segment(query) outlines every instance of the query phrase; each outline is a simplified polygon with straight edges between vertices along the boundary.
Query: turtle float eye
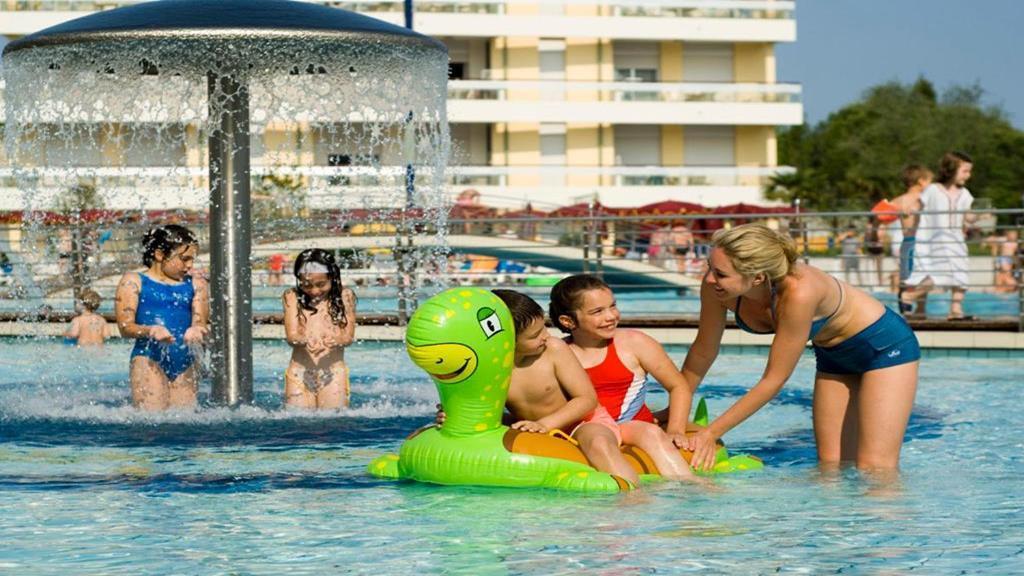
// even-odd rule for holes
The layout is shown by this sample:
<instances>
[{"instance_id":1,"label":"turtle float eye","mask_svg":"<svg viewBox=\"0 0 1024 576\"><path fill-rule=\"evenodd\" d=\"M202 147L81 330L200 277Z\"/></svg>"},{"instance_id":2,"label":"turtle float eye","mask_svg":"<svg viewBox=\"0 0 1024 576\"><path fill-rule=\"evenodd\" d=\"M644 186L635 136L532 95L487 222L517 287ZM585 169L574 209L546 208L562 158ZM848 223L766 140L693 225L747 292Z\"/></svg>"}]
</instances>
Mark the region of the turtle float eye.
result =
<instances>
[{"instance_id":1,"label":"turtle float eye","mask_svg":"<svg viewBox=\"0 0 1024 576\"><path fill-rule=\"evenodd\" d=\"M500 320L496 311L490 308L485 307L478 310L477 315L480 326L488 340L492 337L503 330Z\"/></svg>"}]
</instances>

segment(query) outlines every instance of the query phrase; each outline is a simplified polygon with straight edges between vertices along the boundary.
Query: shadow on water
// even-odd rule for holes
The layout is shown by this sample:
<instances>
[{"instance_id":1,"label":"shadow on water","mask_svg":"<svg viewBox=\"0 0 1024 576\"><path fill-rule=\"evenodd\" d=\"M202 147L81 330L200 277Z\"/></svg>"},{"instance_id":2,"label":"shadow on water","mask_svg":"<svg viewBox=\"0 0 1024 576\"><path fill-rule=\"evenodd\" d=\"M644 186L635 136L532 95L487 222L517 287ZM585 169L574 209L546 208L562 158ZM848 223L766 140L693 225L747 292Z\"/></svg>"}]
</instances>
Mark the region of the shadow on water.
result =
<instances>
[{"instance_id":1,"label":"shadow on water","mask_svg":"<svg viewBox=\"0 0 1024 576\"><path fill-rule=\"evenodd\" d=\"M339 489L360 490L396 484L392 481L371 477L360 469L340 472L310 471L298 473L280 472L265 472L230 474L207 473L179 474L169 473L151 474L140 471L110 474L38 476L0 475L0 490L57 491L105 488L123 489L138 493L158 495L163 493L234 494L268 492L283 490L335 490Z\"/></svg>"},{"instance_id":2,"label":"shadow on water","mask_svg":"<svg viewBox=\"0 0 1024 576\"><path fill-rule=\"evenodd\" d=\"M171 417L149 415L127 408L125 399L94 402L118 414L116 418L92 418L72 412L55 414L42 413L22 414L0 407L0 442L39 447L79 446L123 448L159 448L240 447L268 451L311 450L344 448L395 447L411 432L431 421L431 415L388 415L387 410L369 417L344 412L316 413L286 411L281 408L279 394L268 391L257 394L255 406L233 410L206 405L194 412L180 413ZM811 422L812 390L785 387L771 403L776 406L794 406L806 414L806 419L795 426L772 433L760 439L749 439L729 445L732 452L756 454L770 466L803 466L816 464L816 452ZM942 437L945 426L942 415L919 404L910 418L905 441L911 442ZM710 400L728 400L737 398L747 391L742 386L714 385L701 389L701 394Z\"/></svg>"},{"instance_id":3,"label":"shadow on water","mask_svg":"<svg viewBox=\"0 0 1024 576\"><path fill-rule=\"evenodd\" d=\"M0 443L14 443L38 446L66 446L70 445L116 447L197 447L234 446L287 448L326 444L349 447L377 446L390 441L398 441L420 426L429 423L430 418L420 417L370 418L350 417L343 414L311 417L304 416L246 419L232 419L228 413L222 420L170 422L103 422L36 417L19 420L7 418L0 419Z\"/></svg>"}]
</instances>

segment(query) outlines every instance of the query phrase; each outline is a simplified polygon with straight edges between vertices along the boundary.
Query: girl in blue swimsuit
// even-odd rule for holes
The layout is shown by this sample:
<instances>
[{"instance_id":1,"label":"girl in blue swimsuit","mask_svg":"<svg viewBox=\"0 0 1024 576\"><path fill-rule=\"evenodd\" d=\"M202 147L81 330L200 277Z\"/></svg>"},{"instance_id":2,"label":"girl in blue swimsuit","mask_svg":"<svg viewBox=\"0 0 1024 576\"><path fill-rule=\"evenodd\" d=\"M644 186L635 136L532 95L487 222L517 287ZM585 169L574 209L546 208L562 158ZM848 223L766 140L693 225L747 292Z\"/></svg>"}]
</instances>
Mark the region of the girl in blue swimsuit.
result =
<instances>
[{"instance_id":1,"label":"girl in blue swimsuit","mask_svg":"<svg viewBox=\"0 0 1024 576\"><path fill-rule=\"evenodd\" d=\"M167 225L151 229L143 238L143 264L148 268L142 272L128 272L123 275L117 289L115 308L121 336L135 339L135 345L131 353L130 378L133 405L144 410L164 410L170 408L188 408L196 405L198 377L197 360L191 351L203 342L207 332L209 308L207 283L202 278L189 276L198 251L198 243L192 231L180 225Z\"/></svg>"},{"instance_id":2,"label":"girl in blue swimsuit","mask_svg":"<svg viewBox=\"0 0 1024 576\"><path fill-rule=\"evenodd\" d=\"M767 365L759 382L705 429L687 439L689 449L694 450L694 467L707 468L713 464L716 440L765 405L787 382L810 339L817 359L813 406L813 420L819 460L824 464L852 460L861 468L895 469L916 391L920 351L917 339L904 320L868 294L843 283L820 270L797 261L797 252L793 240L758 223L718 231L713 237L708 271L702 283L700 321L697 335L684 361L682 373L694 392L717 356L729 311L733 311L738 327L749 332L773 335Z\"/></svg>"}]
</instances>

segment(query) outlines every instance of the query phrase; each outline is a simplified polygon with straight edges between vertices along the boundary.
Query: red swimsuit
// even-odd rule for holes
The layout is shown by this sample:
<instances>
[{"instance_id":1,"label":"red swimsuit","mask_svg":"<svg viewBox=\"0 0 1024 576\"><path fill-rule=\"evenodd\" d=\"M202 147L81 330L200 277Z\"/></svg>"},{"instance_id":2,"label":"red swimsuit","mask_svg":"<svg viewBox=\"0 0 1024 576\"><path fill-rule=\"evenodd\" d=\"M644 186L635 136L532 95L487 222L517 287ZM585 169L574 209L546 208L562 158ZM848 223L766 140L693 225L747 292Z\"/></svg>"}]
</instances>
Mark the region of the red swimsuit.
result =
<instances>
[{"instance_id":1,"label":"red swimsuit","mask_svg":"<svg viewBox=\"0 0 1024 576\"><path fill-rule=\"evenodd\" d=\"M647 375L643 371L636 375L624 365L617 354L613 340L608 346L605 358L601 363L586 370L596 391L599 403L607 409L612 418L621 423L634 420L654 423L653 415L644 403L646 391Z\"/></svg>"}]
</instances>

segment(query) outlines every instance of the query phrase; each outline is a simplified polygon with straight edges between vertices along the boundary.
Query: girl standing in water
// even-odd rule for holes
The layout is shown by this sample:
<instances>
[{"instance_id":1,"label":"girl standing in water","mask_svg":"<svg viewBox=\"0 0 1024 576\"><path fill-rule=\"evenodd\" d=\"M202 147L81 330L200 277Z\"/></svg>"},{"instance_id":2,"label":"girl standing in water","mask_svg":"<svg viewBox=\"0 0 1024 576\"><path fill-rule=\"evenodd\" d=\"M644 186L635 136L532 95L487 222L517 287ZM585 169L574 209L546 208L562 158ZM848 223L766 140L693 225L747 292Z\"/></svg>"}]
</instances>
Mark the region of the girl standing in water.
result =
<instances>
[{"instance_id":1,"label":"girl standing in water","mask_svg":"<svg viewBox=\"0 0 1024 576\"><path fill-rule=\"evenodd\" d=\"M354 341L356 298L352 290L342 287L339 268L333 255L321 249L308 249L299 254L294 264L296 287L285 291L282 297L286 340L294 348L285 376L285 406L319 409L348 407L350 393L348 369L344 361L344 348Z\"/></svg>"},{"instance_id":2,"label":"girl standing in water","mask_svg":"<svg viewBox=\"0 0 1024 576\"><path fill-rule=\"evenodd\" d=\"M127 272L122 276L116 292L115 312L121 336L136 339L131 355L130 374L132 402L134 406L146 410L164 410L170 408L190 408L196 406L199 371L194 348L202 344L208 331L209 299L207 283L201 278L190 275L198 250L198 242L194 234L185 227L171 224L152 229L143 236L143 264L148 268L142 272Z\"/></svg>"}]
</instances>

